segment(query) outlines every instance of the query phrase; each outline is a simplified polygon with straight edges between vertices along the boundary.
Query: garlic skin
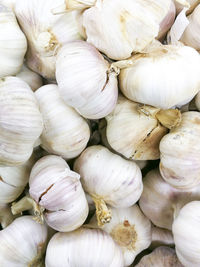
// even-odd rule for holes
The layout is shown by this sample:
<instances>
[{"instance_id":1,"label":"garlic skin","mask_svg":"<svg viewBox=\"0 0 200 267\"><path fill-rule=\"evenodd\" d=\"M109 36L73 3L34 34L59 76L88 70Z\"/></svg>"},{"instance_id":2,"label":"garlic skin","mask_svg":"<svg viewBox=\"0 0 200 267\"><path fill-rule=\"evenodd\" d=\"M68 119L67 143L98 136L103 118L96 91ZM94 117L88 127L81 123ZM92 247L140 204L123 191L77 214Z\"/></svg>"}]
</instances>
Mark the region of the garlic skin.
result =
<instances>
[{"instance_id":1,"label":"garlic skin","mask_svg":"<svg viewBox=\"0 0 200 267\"><path fill-rule=\"evenodd\" d=\"M0 78L3 77L17 74L20 70L23 64L24 56L26 52L27 48L27 44L25 35L23 33L20 28L18 24L15 16L11 9L9 7L5 6L1 3L0 4L0 59L1 57L0 66Z\"/></svg>"},{"instance_id":2,"label":"garlic skin","mask_svg":"<svg viewBox=\"0 0 200 267\"><path fill-rule=\"evenodd\" d=\"M162 139L160 143L160 150L161 154L160 159L160 171L162 176L166 181L168 183L177 188L184 189L191 188L198 185L200 182L200 147L199 143L200 131L200 113L198 112L189 111L182 114L182 120L180 125L171 130L169 134L165 135Z\"/></svg>"},{"instance_id":3,"label":"garlic skin","mask_svg":"<svg viewBox=\"0 0 200 267\"><path fill-rule=\"evenodd\" d=\"M1 119L0 124L0 165L7 166L15 166L20 165L26 162L30 157L33 151L33 147L35 142L38 138L43 130L43 126L42 117L40 113L37 101L30 87L23 81L19 78L15 77L7 77L0 79L0 115Z\"/></svg>"},{"instance_id":4,"label":"garlic skin","mask_svg":"<svg viewBox=\"0 0 200 267\"><path fill-rule=\"evenodd\" d=\"M61 96L67 104L75 108L83 117L91 119L98 119L104 117L110 113L116 105L118 94L117 79L118 69L113 69L98 51L97 49L88 43L83 41L75 41L67 44L59 51L56 63L56 77Z\"/></svg>"},{"instance_id":5,"label":"garlic skin","mask_svg":"<svg viewBox=\"0 0 200 267\"><path fill-rule=\"evenodd\" d=\"M195 100L194 100L196 108L197 108L199 112L200 110L200 92L195 96Z\"/></svg>"},{"instance_id":6,"label":"garlic skin","mask_svg":"<svg viewBox=\"0 0 200 267\"><path fill-rule=\"evenodd\" d=\"M130 100L145 104L151 105L158 108L164 109L168 109L178 105L180 106L188 103L197 94L200 89L200 78L199 74L200 62L200 56L196 50L190 47L184 46L164 45L146 54L135 55L128 61L132 61L132 66L122 69L119 76L119 82L122 93Z\"/></svg>"},{"instance_id":7,"label":"garlic skin","mask_svg":"<svg viewBox=\"0 0 200 267\"><path fill-rule=\"evenodd\" d=\"M59 155L66 159L70 159L78 156L85 148L90 137L90 130L87 122L72 108L66 105L63 100L59 95L58 86L52 84L43 86L36 91L35 94L38 101L43 118L44 124L44 129L41 136L41 146L50 153Z\"/></svg>"},{"instance_id":8,"label":"garlic skin","mask_svg":"<svg viewBox=\"0 0 200 267\"><path fill-rule=\"evenodd\" d=\"M194 48L199 51L200 49L200 3L189 17L188 15L189 24L185 30L180 40L182 42L186 45L190 46Z\"/></svg>"},{"instance_id":9,"label":"garlic skin","mask_svg":"<svg viewBox=\"0 0 200 267\"><path fill-rule=\"evenodd\" d=\"M36 73L32 71L24 64L22 67L21 71L15 76L18 77L24 81L31 87L32 91L36 91L37 89L43 85L43 81L41 76L40 76Z\"/></svg>"},{"instance_id":10,"label":"garlic skin","mask_svg":"<svg viewBox=\"0 0 200 267\"><path fill-rule=\"evenodd\" d=\"M199 218L200 208L200 201L194 201L187 204L183 207L178 215L178 217L174 220L172 228L175 243L176 251L178 257L181 263L186 267L192 266L193 267L197 267L200 265L199 244L200 240L198 232L200 228L200 222Z\"/></svg>"},{"instance_id":11,"label":"garlic skin","mask_svg":"<svg viewBox=\"0 0 200 267\"><path fill-rule=\"evenodd\" d=\"M52 155L44 157L37 161L33 167L30 175L29 184L30 188L29 191L30 195L35 201L43 210L45 209L44 213L43 213L45 220L49 226L58 231L66 232L68 231L72 231L82 225L86 219L88 214L88 206L86 198L80 182L80 175L70 170L68 164L60 157Z\"/></svg>"},{"instance_id":12,"label":"garlic skin","mask_svg":"<svg viewBox=\"0 0 200 267\"><path fill-rule=\"evenodd\" d=\"M190 189L185 190L177 189L173 187L164 180L161 176L158 169L154 169L147 173L143 181L144 188L139 202L140 207L145 216L151 220L153 224L159 227L171 230L173 221L176 216L179 212L182 207L187 203L194 200L200 200L200 184Z\"/></svg>"},{"instance_id":13,"label":"garlic skin","mask_svg":"<svg viewBox=\"0 0 200 267\"><path fill-rule=\"evenodd\" d=\"M167 134L167 129L161 125L157 119L151 115L149 116L143 113L139 112L140 104L131 101L127 99L122 96L119 96L117 104L115 108L106 118L107 123L106 134L107 140L110 146L117 152L124 156L128 159L141 160L154 160L160 158L159 143L160 141L165 134Z\"/></svg>"},{"instance_id":14,"label":"garlic skin","mask_svg":"<svg viewBox=\"0 0 200 267\"><path fill-rule=\"evenodd\" d=\"M109 210L106 206L106 203L113 207L120 208L130 207L137 202L141 195L143 189L142 178L141 172L139 167L134 162L126 160L119 156L114 154L104 147L100 145L96 146L92 146L85 149L82 153L76 160L74 164L74 170L79 173L81 177L81 181L84 189L93 199L95 203L96 207L97 220L99 225L109 222L112 216Z\"/></svg>"},{"instance_id":15,"label":"garlic skin","mask_svg":"<svg viewBox=\"0 0 200 267\"><path fill-rule=\"evenodd\" d=\"M174 246L174 241L173 237L172 232L166 229L161 228L153 226L152 227L152 241L150 247L151 249L155 249L156 247L163 246Z\"/></svg>"},{"instance_id":16,"label":"garlic skin","mask_svg":"<svg viewBox=\"0 0 200 267\"><path fill-rule=\"evenodd\" d=\"M23 216L16 219L8 226L4 230L0 231L0 265L3 266L21 267L34 266L40 266L39 264L41 263L43 254L45 253L46 244L47 240L47 229L46 225L42 225L34 221L32 216Z\"/></svg>"},{"instance_id":17,"label":"garlic skin","mask_svg":"<svg viewBox=\"0 0 200 267\"><path fill-rule=\"evenodd\" d=\"M4 204L0 203L0 225L2 228L6 228L14 219L15 218L11 212L10 206L8 204Z\"/></svg>"},{"instance_id":18,"label":"garlic skin","mask_svg":"<svg viewBox=\"0 0 200 267\"><path fill-rule=\"evenodd\" d=\"M63 4L63 0L50 0L46 1L34 0L16 0L15 9L15 13L21 27L27 38L29 47L27 53L27 63L28 67L39 74L45 78L50 79L55 79L55 62L57 53L61 46L66 43L74 40L81 39L76 22L74 12L69 12L65 14L55 15L52 13L52 9L57 5Z\"/></svg>"},{"instance_id":19,"label":"garlic skin","mask_svg":"<svg viewBox=\"0 0 200 267\"><path fill-rule=\"evenodd\" d=\"M45 265L47 267L86 267L124 267L123 257L122 253L119 247L112 239L107 233L99 229L90 229L82 227L77 230L69 233L57 233L53 236L48 245L46 254Z\"/></svg>"},{"instance_id":20,"label":"garlic skin","mask_svg":"<svg viewBox=\"0 0 200 267\"><path fill-rule=\"evenodd\" d=\"M14 9L14 7L16 0L1 0L1 4L11 9Z\"/></svg>"},{"instance_id":21,"label":"garlic skin","mask_svg":"<svg viewBox=\"0 0 200 267\"><path fill-rule=\"evenodd\" d=\"M199 3L200 1L198 0L174 0L174 2L176 9L176 13L178 14L182 11L184 7L187 7L188 9L187 14L188 14L192 13L195 8Z\"/></svg>"},{"instance_id":22,"label":"garlic skin","mask_svg":"<svg viewBox=\"0 0 200 267\"><path fill-rule=\"evenodd\" d=\"M134 1L130 0L119 1L121 0L97 0L94 6L84 11L83 18L83 25L86 31L87 41L96 47L100 51L107 55L110 58L116 60L120 60L129 58L133 52L141 52L158 36L161 23L168 13L171 7L171 0L152 0L148 1L148 5L145 1L137 0Z\"/></svg>"},{"instance_id":23,"label":"garlic skin","mask_svg":"<svg viewBox=\"0 0 200 267\"><path fill-rule=\"evenodd\" d=\"M153 252L143 257L137 265L134 266L137 267L145 267L149 266L154 267L183 267L183 266L179 261L174 250L174 249L168 247L162 246L157 248L153 251Z\"/></svg>"},{"instance_id":24,"label":"garlic skin","mask_svg":"<svg viewBox=\"0 0 200 267\"><path fill-rule=\"evenodd\" d=\"M150 221L146 218L140 210L137 204L128 208L123 208L119 209L113 208L111 210L112 216L112 220L108 223L101 227L101 229L110 234L113 239L120 247L122 251L124 258L124 266L128 266L132 264L136 256L143 250L149 247L151 240L151 225ZM97 226L96 216L93 216L88 225Z\"/></svg>"}]
</instances>

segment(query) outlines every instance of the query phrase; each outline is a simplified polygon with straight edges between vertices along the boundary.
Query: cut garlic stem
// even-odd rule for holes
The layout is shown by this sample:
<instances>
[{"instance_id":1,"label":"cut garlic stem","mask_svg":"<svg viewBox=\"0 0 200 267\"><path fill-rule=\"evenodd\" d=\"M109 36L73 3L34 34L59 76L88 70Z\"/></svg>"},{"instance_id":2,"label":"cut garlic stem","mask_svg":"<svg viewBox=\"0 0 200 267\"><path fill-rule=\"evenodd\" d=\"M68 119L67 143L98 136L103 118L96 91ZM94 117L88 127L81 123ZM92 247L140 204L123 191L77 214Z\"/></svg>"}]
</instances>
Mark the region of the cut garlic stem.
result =
<instances>
[{"instance_id":1,"label":"cut garlic stem","mask_svg":"<svg viewBox=\"0 0 200 267\"><path fill-rule=\"evenodd\" d=\"M97 196L93 195L91 195L92 198L95 204L96 208L96 215L98 223L98 226L103 226L105 224L110 222L111 218L111 213L110 208L109 210L104 200L101 198Z\"/></svg>"}]
</instances>

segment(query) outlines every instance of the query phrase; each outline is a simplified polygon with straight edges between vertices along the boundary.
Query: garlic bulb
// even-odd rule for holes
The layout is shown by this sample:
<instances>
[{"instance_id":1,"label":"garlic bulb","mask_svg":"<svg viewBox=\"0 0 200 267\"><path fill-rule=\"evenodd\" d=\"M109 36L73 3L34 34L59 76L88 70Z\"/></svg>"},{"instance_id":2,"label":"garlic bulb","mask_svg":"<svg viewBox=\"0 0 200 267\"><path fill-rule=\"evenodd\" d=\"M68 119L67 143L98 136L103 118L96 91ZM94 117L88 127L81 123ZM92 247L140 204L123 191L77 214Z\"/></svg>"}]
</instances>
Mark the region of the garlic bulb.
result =
<instances>
[{"instance_id":1,"label":"garlic bulb","mask_svg":"<svg viewBox=\"0 0 200 267\"><path fill-rule=\"evenodd\" d=\"M200 227L200 219L199 215L200 211L200 202L198 201L194 201L185 205L181 210L178 216L174 221L172 228L175 243L176 251L178 257L181 263L186 267L192 266L193 267L199 267L200 265L199 243L200 241L199 231Z\"/></svg>"},{"instance_id":2,"label":"garlic bulb","mask_svg":"<svg viewBox=\"0 0 200 267\"><path fill-rule=\"evenodd\" d=\"M183 266L179 261L174 250L174 249L168 247L162 246L157 248L153 251L153 252L143 257L137 265L134 266L137 267L145 267L149 266L154 267L183 267Z\"/></svg>"},{"instance_id":3,"label":"garlic bulb","mask_svg":"<svg viewBox=\"0 0 200 267\"><path fill-rule=\"evenodd\" d=\"M7 204L1 204L0 202L0 226L2 226L2 228L6 228L14 219L15 218L11 212L10 206Z\"/></svg>"},{"instance_id":4,"label":"garlic bulb","mask_svg":"<svg viewBox=\"0 0 200 267\"><path fill-rule=\"evenodd\" d=\"M125 96L131 100L141 103L151 105L163 109L168 109L178 105L180 106L187 103L197 94L200 89L200 77L199 73L200 63L200 56L196 50L190 47L184 46L163 45L151 52L146 54L139 54L132 57L129 61L129 67L122 69L119 76L120 89Z\"/></svg>"},{"instance_id":5,"label":"garlic bulb","mask_svg":"<svg viewBox=\"0 0 200 267\"><path fill-rule=\"evenodd\" d=\"M19 72L23 63L25 52L26 54L27 44L26 39L23 33L20 29L14 14L11 10L11 9L5 6L1 3L0 4L0 59L1 57L0 64L0 78L5 76L14 75Z\"/></svg>"},{"instance_id":6,"label":"garlic bulb","mask_svg":"<svg viewBox=\"0 0 200 267\"><path fill-rule=\"evenodd\" d=\"M133 162L126 160L119 156L114 154L104 147L99 145L100 146L93 146L86 148L75 162L74 166L74 170L81 174L81 181L84 189L93 199L95 203L96 207L96 212L98 223L100 226L110 221L111 217L111 211L107 208L106 203L113 207L120 208L130 207L137 202L142 192L143 188L141 172L138 166Z\"/></svg>"},{"instance_id":7,"label":"garlic bulb","mask_svg":"<svg viewBox=\"0 0 200 267\"><path fill-rule=\"evenodd\" d=\"M45 220L49 226L58 231L66 232L71 231L81 226L87 218L88 212L88 206L86 198L80 182L80 175L70 170L68 165L61 157L50 155L42 158L36 162L31 171L29 182L30 187L29 192L32 199L28 198L24 198L12 206L12 211L14 215L24 210L29 209L32 201L35 211L35 216L39 215L38 220L43 220L44 215Z\"/></svg>"},{"instance_id":8,"label":"garlic bulb","mask_svg":"<svg viewBox=\"0 0 200 267\"><path fill-rule=\"evenodd\" d=\"M78 31L78 27L76 23L75 16L73 12L69 12L63 15L53 15L52 10L55 6L63 3L63 0L50 0L46 1L34 0L16 0L15 8L15 12L20 25L27 38L29 47L27 53L27 64L29 68L46 78L51 79L55 79L55 63L56 55L61 46L66 43L70 41L76 40L81 38Z\"/></svg>"},{"instance_id":9,"label":"garlic bulb","mask_svg":"<svg viewBox=\"0 0 200 267\"><path fill-rule=\"evenodd\" d=\"M101 227L104 231L110 234L113 239L120 247L122 251L124 258L124 266L128 266L133 263L135 257L143 250L150 246L151 240L151 223L142 213L137 205L133 206L128 208L123 208L119 209L113 208L111 210L112 216L112 220L108 223ZM94 216L90 221L89 225L97 226L96 216Z\"/></svg>"},{"instance_id":10,"label":"garlic bulb","mask_svg":"<svg viewBox=\"0 0 200 267\"><path fill-rule=\"evenodd\" d=\"M109 114L106 118L107 123L106 134L107 140L110 146L116 151L124 156L129 159L140 160L152 160L160 158L159 143L162 137L167 133L167 129L160 124L156 116L146 113L140 112L141 108L140 104L132 102L121 96L119 96L117 104L113 112ZM159 112L159 109L153 109L156 111L153 113ZM145 107L147 112L148 107Z\"/></svg>"},{"instance_id":11,"label":"garlic bulb","mask_svg":"<svg viewBox=\"0 0 200 267\"><path fill-rule=\"evenodd\" d=\"M200 185L190 189L184 190L177 189L173 187L167 183L162 178L160 174L158 169L156 169L151 171L147 174L143 180L144 187L143 192L139 201L140 208L143 212L156 226L170 230L171 230L172 225L174 218L179 212L182 207L187 203L194 200L200 200Z\"/></svg>"},{"instance_id":12,"label":"garlic bulb","mask_svg":"<svg viewBox=\"0 0 200 267\"><path fill-rule=\"evenodd\" d=\"M196 49L196 50L200 50L200 3L189 17L188 15L189 24L185 30L180 40L181 41L186 45L190 46Z\"/></svg>"},{"instance_id":13,"label":"garlic bulb","mask_svg":"<svg viewBox=\"0 0 200 267\"><path fill-rule=\"evenodd\" d=\"M160 143L160 150L161 154L160 159L160 171L163 178L170 184L175 187L180 188L190 188L195 186L200 183L200 146L199 142L200 132L200 112L195 112L190 111L182 114L182 121L180 125L172 129L169 134L165 135L162 139Z\"/></svg>"},{"instance_id":14,"label":"garlic bulb","mask_svg":"<svg viewBox=\"0 0 200 267\"><path fill-rule=\"evenodd\" d=\"M0 266L5 267L9 266L10 267L21 266L19 267L36 266L41 266L42 257L45 252L46 245L47 239L47 227L38 223L34 221L32 216L23 216L16 219L8 226L4 230L0 231Z\"/></svg>"},{"instance_id":15,"label":"garlic bulb","mask_svg":"<svg viewBox=\"0 0 200 267\"><path fill-rule=\"evenodd\" d=\"M19 78L15 77L6 77L1 79L0 80L0 118L1 116L0 125L0 164L6 166L15 166L20 165L27 161L30 157L32 153L34 144L40 135L43 128L43 124L41 115L39 111L38 105L33 92L27 84Z\"/></svg>"},{"instance_id":16,"label":"garlic bulb","mask_svg":"<svg viewBox=\"0 0 200 267\"><path fill-rule=\"evenodd\" d=\"M133 52L142 52L158 35L160 31L166 30L167 27L163 25L165 18L169 16L169 12L171 9L172 0L149 0L148 2L139 0L103 0L92 1L66 0L66 8L67 10L91 7L83 12L83 25L86 31L87 41L93 45L102 52L112 59L119 60L129 58ZM80 3L81 1L81 5L77 6L76 3Z\"/></svg>"},{"instance_id":17,"label":"garlic bulb","mask_svg":"<svg viewBox=\"0 0 200 267\"><path fill-rule=\"evenodd\" d=\"M68 233L57 233L53 236L48 245L46 254L45 265L47 267L86 267L123 267L124 265L122 253L119 247L112 239L107 233L99 229L90 229L82 227L75 231Z\"/></svg>"},{"instance_id":18,"label":"garlic bulb","mask_svg":"<svg viewBox=\"0 0 200 267\"><path fill-rule=\"evenodd\" d=\"M33 91L35 91L40 87L43 85L43 81L41 76L40 76L36 73L32 71L28 68L27 68L25 64L22 67L21 71L15 76L18 77L22 79L24 81L30 86Z\"/></svg>"},{"instance_id":19,"label":"garlic bulb","mask_svg":"<svg viewBox=\"0 0 200 267\"><path fill-rule=\"evenodd\" d=\"M65 45L58 54L56 65L56 77L60 92L61 95L67 104L75 108L83 116L90 119L98 119L106 116L112 111L116 103L118 94L117 79L118 70L109 66L109 64L98 51L97 49L88 43L83 41L75 41Z\"/></svg>"},{"instance_id":20,"label":"garlic bulb","mask_svg":"<svg viewBox=\"0 0 200 267\"><path fill-rule=\"evenodd\" d=\"M172 232L166 229L161 228L153 226L152 227L152 240L150 248L153 249L160 246L174 246L174 241L173 237Z\"/></svg>"},{"instance_id":21,"label":"garlic bulb","mask_svg":"<svg viewBox=\"0 0 200 267\"><path fill-rule=\"evenodd\" d=\"M90 130L88 125L86 121L72 108L66 105L60 96L58 90L58 86L53 84L49 85L46 85L38 89L35 93L37 99L40 106L40 110L43 116L44 128L43 132L41 136L41 146L50 153L56 154L61 156L66 159L74 158L80 154L85 148L90 137Z\"/></svg>"}]
</instances>

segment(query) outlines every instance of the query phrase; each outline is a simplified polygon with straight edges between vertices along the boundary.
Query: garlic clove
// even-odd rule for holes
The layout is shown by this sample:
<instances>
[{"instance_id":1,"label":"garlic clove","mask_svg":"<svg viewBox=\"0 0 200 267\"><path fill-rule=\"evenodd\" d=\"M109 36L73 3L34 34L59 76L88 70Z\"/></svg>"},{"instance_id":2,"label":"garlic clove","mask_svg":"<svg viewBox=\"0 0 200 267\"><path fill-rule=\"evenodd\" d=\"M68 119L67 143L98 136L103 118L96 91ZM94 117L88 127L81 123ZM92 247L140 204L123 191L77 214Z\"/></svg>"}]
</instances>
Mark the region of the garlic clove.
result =
<instances>
[{"instance_id":1,"label":"garlic clove","mask_svg":"<svg viewBox=\"0 0 200 267\"><path fill-rule=\"evenodd\" d=\"M50 153L59 155L66 159L70 159L78 156L85 148L90 137L90 130L88 125L86 121L72 108L66 105L60 96L57 85L54 85L46 85L38 89L35 93L36 97L38 101L43 118L44 124L44 129L41 136L41 145L44 149Z\"/></svg>"},{"instance_id":2,"label":"garlic clove","mask_svg":"<svg viewBox=\"0 0 200 267\"><path fill-rule=\"evenodd\" d=\"M57 233L53 236L48 245L46 254L45 265L47 267L79 267L77 266L86 267L92 266L99 267L105 266L114 267L123 267L124 265L122 253L119 247L112 239L107 233L99 229L90 229L82 227L77 230L69 233Z\"/></svg>"},{"instance_id":3,"label":"garlic clove","mask_svg":"<svg viewBox=\"0 0 200 267\"><path fill-rule=\"evenodd\" d=\"M163 246L174 246L174 241L172 232L166 229L161 228L153 226L152 227L152 241L150 247L151 249L155 249L156 247Z\"/></svg>"},{"instance_id":4,"label":"garlic clove","mask_svg":"<svg viewBox=\"0 0 200 267\"><path fill-rule=\"evenodd\" d=\"M124 258L124 263L126 267L132 264L135 258L141 251L145 249L150 245L151 241L151 224L149 220L144 216L137 205L135 205L128 208L120 208L122 209L111 208L112 220L108 223L101 227L104 231L110 234L113 239L120 247L122 251ZM93 216L89 223L89 225L93 226L97 226L97 221L96 216Z\"/></svg>"}]
</instances>

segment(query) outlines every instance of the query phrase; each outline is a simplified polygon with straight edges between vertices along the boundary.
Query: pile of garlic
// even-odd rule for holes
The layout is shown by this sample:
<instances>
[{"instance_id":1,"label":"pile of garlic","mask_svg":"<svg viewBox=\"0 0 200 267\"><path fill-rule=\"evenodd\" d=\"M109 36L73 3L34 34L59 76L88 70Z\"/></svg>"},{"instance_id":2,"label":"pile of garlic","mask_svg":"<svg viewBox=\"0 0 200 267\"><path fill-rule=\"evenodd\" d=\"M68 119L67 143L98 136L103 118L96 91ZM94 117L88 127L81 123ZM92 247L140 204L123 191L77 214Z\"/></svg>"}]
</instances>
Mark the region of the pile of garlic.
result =
<instances>
[{"instance_id":1,"label":"pile of garlic","mask_svg":"<svg viewBox=\"0 0 200 267\"><path fill-rule=\"evenodd\" d=\"M200 236L198 232L200 225L200 43L200 0L195 0L0 0L0 266L5 267L134 267L200 267Z\"/></svg>"}]
</instances>

